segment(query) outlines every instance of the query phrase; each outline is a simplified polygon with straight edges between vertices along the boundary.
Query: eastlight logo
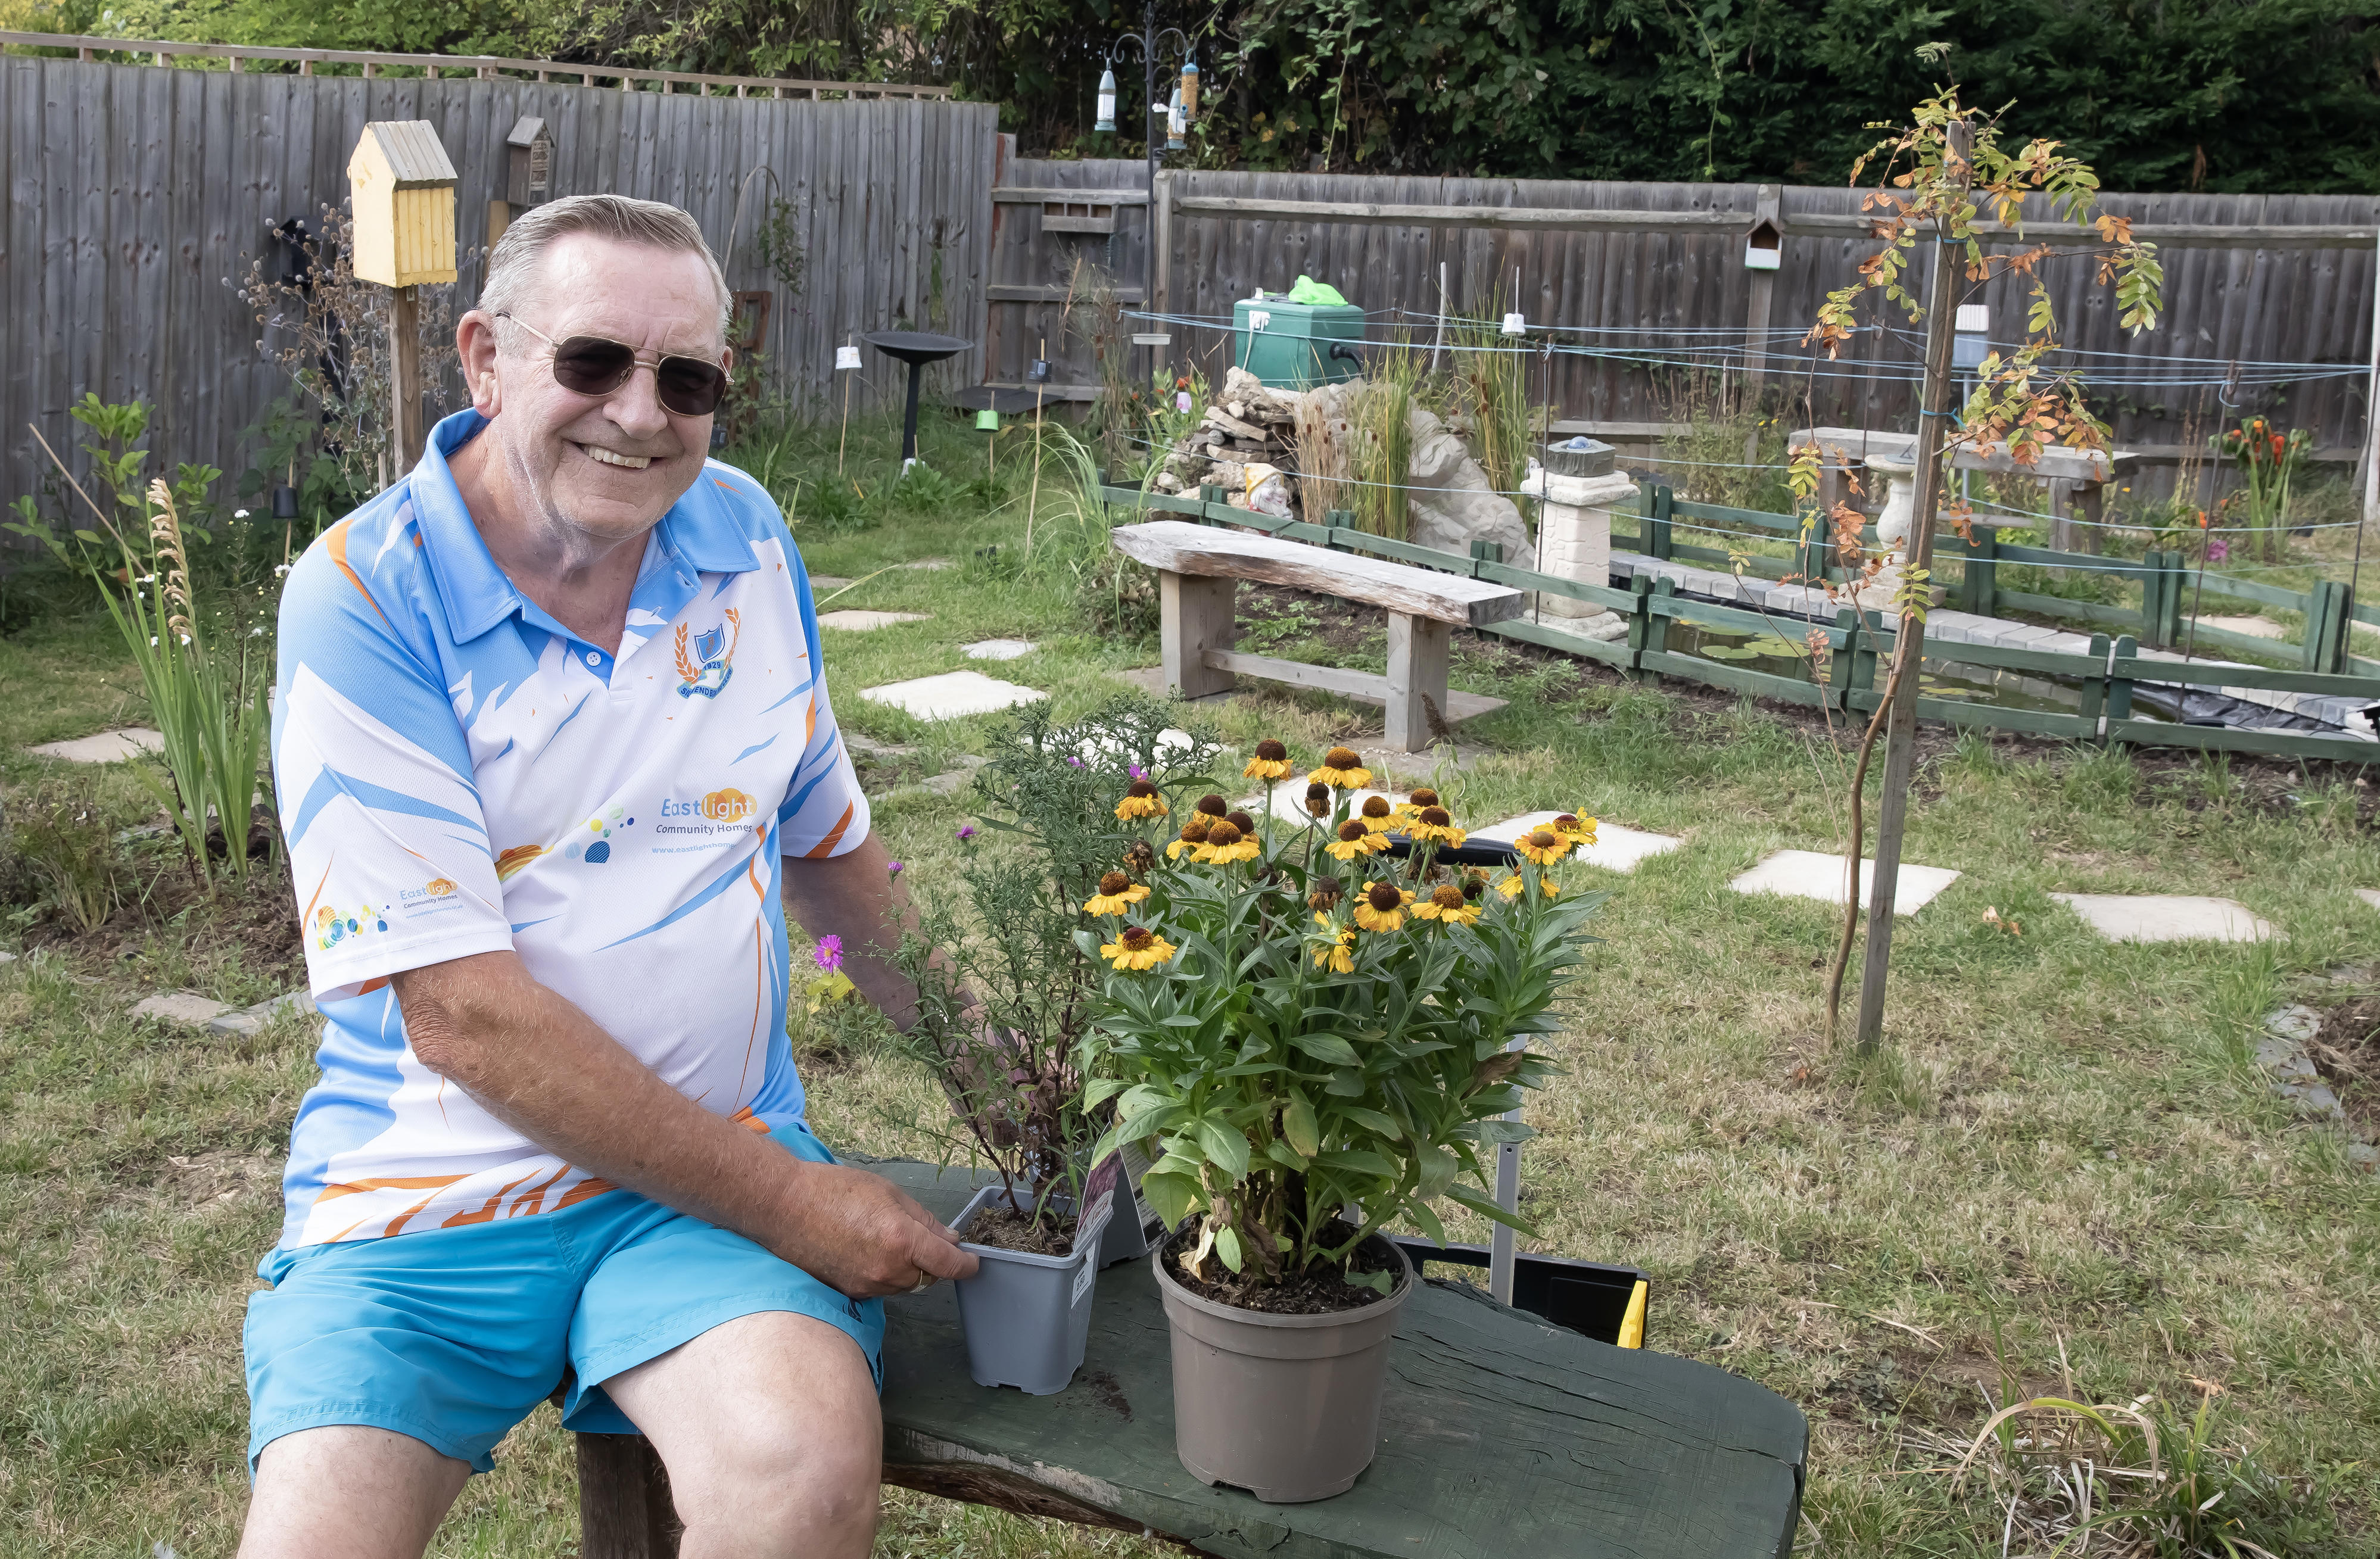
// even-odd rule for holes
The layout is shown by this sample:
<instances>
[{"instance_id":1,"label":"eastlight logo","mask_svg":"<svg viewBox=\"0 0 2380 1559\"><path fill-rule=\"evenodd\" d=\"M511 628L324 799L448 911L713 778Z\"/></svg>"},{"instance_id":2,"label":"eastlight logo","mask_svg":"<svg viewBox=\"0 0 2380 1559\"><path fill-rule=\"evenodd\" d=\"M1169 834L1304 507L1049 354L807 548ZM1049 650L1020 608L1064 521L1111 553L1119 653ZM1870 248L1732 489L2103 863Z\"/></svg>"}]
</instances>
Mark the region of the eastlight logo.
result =
<instances>
[{"instance_id":1,"label":"eastlight logo","mask_svg":"<svg viewBox=\"0 0 2380 1559\"><path fill-rule=\"evenodd\" d=\"M754 798L735 789L723 789L705 794L697 809L703 817L718 823L737 824L748 819L755 814L757 804Z\"/></svg>"}]
</instances>

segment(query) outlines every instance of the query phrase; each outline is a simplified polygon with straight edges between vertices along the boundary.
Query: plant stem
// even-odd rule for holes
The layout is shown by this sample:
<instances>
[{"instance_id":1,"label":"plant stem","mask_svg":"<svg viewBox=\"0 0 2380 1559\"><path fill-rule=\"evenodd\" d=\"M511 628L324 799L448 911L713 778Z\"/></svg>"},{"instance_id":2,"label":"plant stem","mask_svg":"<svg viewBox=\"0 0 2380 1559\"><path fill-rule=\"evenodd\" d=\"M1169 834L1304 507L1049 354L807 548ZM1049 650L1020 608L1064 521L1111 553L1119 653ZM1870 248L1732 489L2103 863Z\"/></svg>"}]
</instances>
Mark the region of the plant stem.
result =
<instances>
[{"instance_id":1,"label":"plant stem","mask_svg":"<svg viewBox=\"0 0 2380 1559\"><path fill-rule=\"evenodd\" d=\"M1857 869L1863 846L1864 828L1863 806L1864 780L1878 737L1882 731L1902 673L1901 658L1896 653L1882 696L1864 734L1848 793L1850 820L1847 855L1847 893L1843 925L1828 982L1824 1042L1831 1049L1839 1031L1842 989L1860 912Z\"/></svg>"}]
</instances>

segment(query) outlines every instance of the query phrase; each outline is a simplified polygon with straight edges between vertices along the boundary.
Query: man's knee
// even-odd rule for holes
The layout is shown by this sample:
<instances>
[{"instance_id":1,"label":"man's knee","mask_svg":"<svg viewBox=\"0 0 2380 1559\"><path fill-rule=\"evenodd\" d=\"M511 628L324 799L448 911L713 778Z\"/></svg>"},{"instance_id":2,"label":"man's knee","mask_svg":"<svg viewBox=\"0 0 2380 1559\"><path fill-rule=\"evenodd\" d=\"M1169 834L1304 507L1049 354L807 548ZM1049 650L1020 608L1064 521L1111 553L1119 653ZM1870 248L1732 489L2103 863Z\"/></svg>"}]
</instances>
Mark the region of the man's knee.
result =
<instances>
[{"instance_id":1,"label":"man's knee","mask_svg":"<svg viewBox=\"0 0 2380 1559\"><path fill-rule=\"evenodd\" d=\"M746 1421L741 1433L713 1438L690 1465L670 1468L674 1502L689 1532L715 1524L731 1524L755 1536L780 1534L790 1542L797 1534L832 1535L863 1551L878 1522L881 1425L874 1413L840 1415L847 1422L821 1423L816 1415L795 1409L772 1425Z\"/></svg>"}]
</instances>

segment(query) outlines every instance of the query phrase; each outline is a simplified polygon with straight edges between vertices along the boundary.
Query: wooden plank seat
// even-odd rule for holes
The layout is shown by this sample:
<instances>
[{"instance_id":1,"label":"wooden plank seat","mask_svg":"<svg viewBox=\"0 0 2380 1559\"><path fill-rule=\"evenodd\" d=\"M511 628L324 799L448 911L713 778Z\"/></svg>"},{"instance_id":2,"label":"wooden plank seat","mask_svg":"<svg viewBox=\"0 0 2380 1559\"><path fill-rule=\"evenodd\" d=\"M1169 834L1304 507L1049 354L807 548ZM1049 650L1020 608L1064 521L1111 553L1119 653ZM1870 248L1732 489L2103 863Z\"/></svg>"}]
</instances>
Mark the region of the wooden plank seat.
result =
<instances>
[{"instance_id":1,"label":"wooden plank seat","mask_svg":"<svg viewBox=\"0 0 2380 1559\"><path fill-rule=\"evenodd\" d=\"M1520 616L1523 594L1508 586L1254 533L1172 520L1118 526L1111 534L1114 547L1160 574L1162 666L1169 689L1177 696L1192 698L1230 691L1240 675L1284 682L1384 705L1387 748L1418 753L1452 724L1503 707L1505 700L1448 691L1451 628L1475 627ZM1390 615L1386 676L1235 652L1235 590L1239 580L1273 584L1385 608Z\"/></svg>"},{"instance_id":2,"label":"wooden plank seat","mask_svg":"<svg viewBox=\"0 0 2380 1559\"><path fill-rule=\"evenodd\" d=\"M1455 1559L1622 1554L1637 1559L1785 1559L1799 1518L1808 1426L1791 1402L1703 1363L1590 1341L1458 1285L1428 1281L1408 1301L1392 1349L1378 1456L1349 1493L1310 1505L1272 1505L1195 1480L1174 1456L1170 1338L1148 1264L1135 1260L1100 1273L1086 1361L1066 1391L1044 1397L971 1382L953 1287L890 1299L885 1360L885 1481L958 1500L1164 1538L1201 1553L1280 1559ZM641 1437L578 1436L584 1559L659 1559L676 1551L665 1475ZM980 1178L965 1170L892 1161L866 1166L905 1187L941 1218L954 1217Z\"/></svg>"}]
</instances>

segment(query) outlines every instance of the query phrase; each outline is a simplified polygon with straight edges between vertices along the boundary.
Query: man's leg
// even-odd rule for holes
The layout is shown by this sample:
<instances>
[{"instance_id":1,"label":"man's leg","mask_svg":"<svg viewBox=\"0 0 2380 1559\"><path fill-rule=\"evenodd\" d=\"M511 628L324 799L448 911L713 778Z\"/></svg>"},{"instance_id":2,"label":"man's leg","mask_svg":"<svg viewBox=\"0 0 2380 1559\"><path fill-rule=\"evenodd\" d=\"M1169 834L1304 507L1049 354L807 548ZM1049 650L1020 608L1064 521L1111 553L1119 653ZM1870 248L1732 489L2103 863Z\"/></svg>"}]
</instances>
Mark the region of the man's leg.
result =
<instances>
[{"instance_id":1,"label":"man's leg","mask_svg":"<svg viewBox=\"0 0 2380 1559\"><path fill-rule=\"evenodd\" d=\"M468 1476L469 1467L407 1435L363 1426L327 1426L293 1432L273 1441L260 1456L238 1559L419 1559Z\"/></svg>"},{"instance_id":2,"label":"man's leg","mask_svg":"<svg viewBox=\"0 0 2380 1559\"><path fill-rule=\"evenodd\" d=\"M868 1360L852 1337L832 1324L779 1310L743 1315L602 1383L604 1394L652 1441L669 1473L677 1511L686 1527L680 1559L747 1559L798 1555L802 1559L866 1559L877 1525L882 1432L877 1393Z\"/></svg>"}]
</instances>

